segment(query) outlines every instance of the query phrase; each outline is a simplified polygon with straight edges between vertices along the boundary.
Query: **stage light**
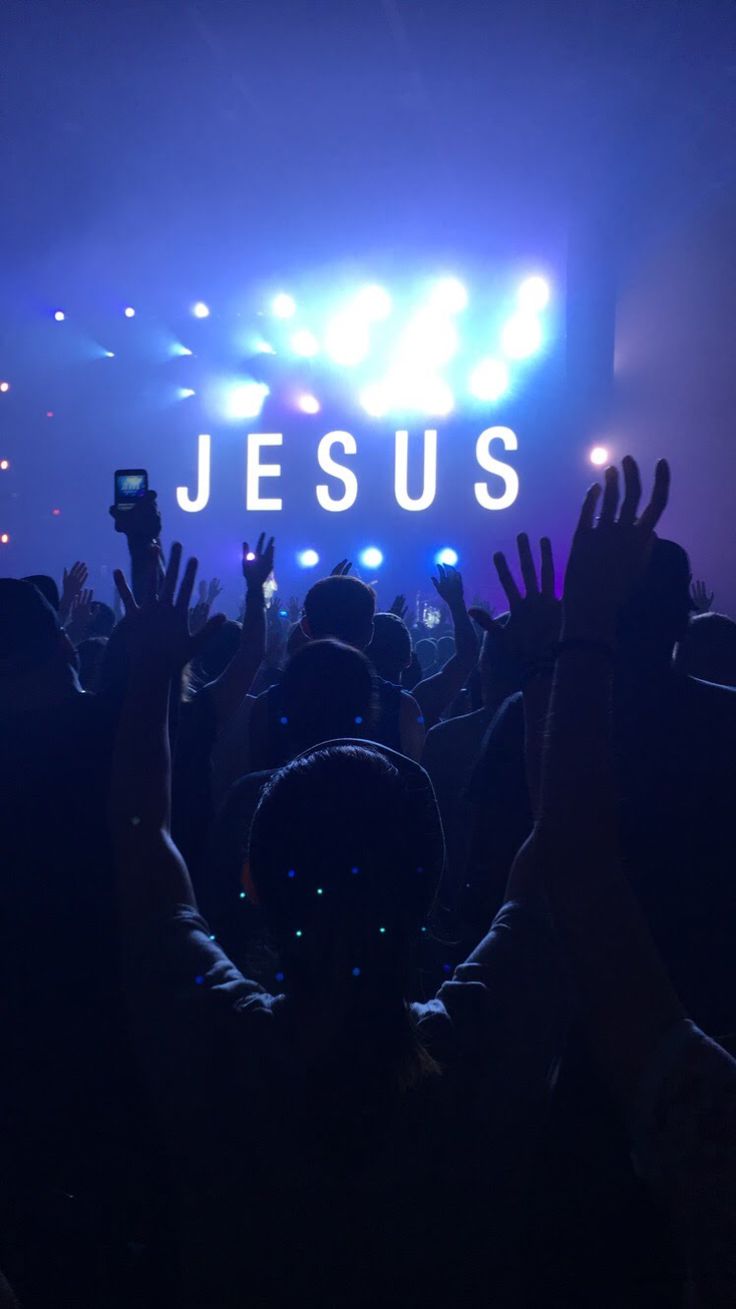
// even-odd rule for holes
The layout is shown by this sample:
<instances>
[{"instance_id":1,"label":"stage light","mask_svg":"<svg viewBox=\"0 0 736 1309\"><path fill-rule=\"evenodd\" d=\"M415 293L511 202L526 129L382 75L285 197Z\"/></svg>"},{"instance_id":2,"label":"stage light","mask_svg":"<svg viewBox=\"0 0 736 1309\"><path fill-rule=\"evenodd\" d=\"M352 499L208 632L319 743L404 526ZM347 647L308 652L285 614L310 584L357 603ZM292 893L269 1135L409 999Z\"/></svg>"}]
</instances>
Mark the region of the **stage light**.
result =
<instances>
[{"instance_id":1,"label":"stage light","mask_svg":"<svg viewBox=\"0 0 736 1309\"><path fill-rule=\"evenodd\" d=\"M136 314L136 310L131 306L127 306L124 310L124 316L129 319L134 318Z\"/></svg>"},{"instance_id":2,"label":"stage light","mask_svg":"<svg viewBox=\"0 0 736 1309\"><path fill-rule=\"evenodd\" d=\"M171 345L171 352L172 356L181 357L187 357L192 356L192 350L180 343L176 342Z\"/></svg>"},{"instance_id":3,"label":"stage light","mask_svg":"<svg viewBox=\"0 0 736 1309\"><path fill-rule=\"evenodd\" d=\"M391 394L387 383L377 382L368 385L360 392L359 399L362 408L372 417L380 418L386 415L391 406Z\"/></svg>"},{"instance_id":4,"label":"stage light","mask_svg":"<svg viewBox=\"0 0 736 1309\"><path fill-rule=\"evenodd\" d=\"M192 313L195 318L204 319L210 316L210 310L207 304L201 301L197 301L192 308Z\"/></svg>"},{"instance_id":5,"label":"stage light","mask_svg":"<svg viewBox=\"0 0 736 1309\"><path fill-rule=\"evenodd\" d=\"M271 311L274 316L281 319L290 319L295 315L297 306L295 301L292 296L286 293L278 293L271 302Z\"/></svg>"},{"instance_id":6,"label":"stage light","mask_svg":"<svg viewBox=\"0 0 736 1309\"><path fill-rule=\"evenodd\" d=\"M468 306L468 293L463 284L456 277L446 277L439 280L432 289L431 296L431 304L438 310L444 313L453 314L461 312Z\"/></svg>"},{"instance_id":7,"label":"stage light","mask_svg":"<svg viewBox=\"0 0 736 1309\"><path fill-rule=\"evenodd\" d=\"M274 346L263 338L258 338L253 342L252 349L252 353L257 354L262 354L275 355L276 353Z\"/></svg>"},{"instance_id":8,"label":"stage light","mask_svg":"<svg viewBox=\"0 0 736 1309\"><path fill-rule=\"evenodd\" d=\"M317 414L321 411L321 406L317 398L310 394L301 394L297 401L297 406L302 413L313 415Z\"/></svg>"},{"instance_id":9,"label":"stage light","mask_svg":"<svg viewBox=\"0 0 736 1309\"><path fill-rule=\"evenodd\" d=\"M305 549L297 554L297 561L300 567L305 568L311 568L317 566L319 562L319 554L313 549Z\"/></svg>"},{"instance_id":10,"label":"stage light","mask_svg":"<svg viewBox=\"0 0 736 1309\"><path fill-rule=\"evenodd\" d=\"M502 340L504 351L509 357L516 359L523 359L535 353L542 345L542 330L539 320L532 314L520 311L507 320L502 333Z\"/></svg>"},{"instance_id":11,"label":"stage light","mask_svg":"<svg viewBox=\"0 0 736 1309\"><path fill-rule=\"evenodd\" d=\"M454 395L448 383L441 378L429 377L419 383L417 387L417 407L423 412L431 416L447 416L454 409Z\"/></svg>"},{"instance_id":12,"label":"stage light","mask_svg":"<svg viewBox=\"0 0 736 1309\"><path fill-rule=\"evenodd\" d=\"M494 401L500 398L508 390L510 382L510 374L508 366L505 362L492 358L481 360L470 375L469 385L472 395L483 401Z\"/></svg>"},{"instance_id":13,"label":"stage light","mask_svg":"<svg viewBox=\"0 0 736 1309\"><path fill-rule=\"evenodd\" d=\"M178 393L179 398L188 398L194 396L196 393L194 389L190 388L179 388Z\"/></svg>"},{"instance_id":14,"label":"stage light","mask_svg":"<svg viewBox=\"0 0 736 1309\"><path fill-rule=\"evenodd\" d=\"M458 554L452 547L445 547L436 553L435 558L435 563L450 566L456 566L458 562Z\"/></svg>"},{"instance_id":15,"label":"stage light","mask_svg":"<svg viewBox=\"0 0 736 1309\"><path fill-rule=\"evenodd\" d=\"M65 315L64 311L60 310L56 310L53 315L55 320L58 322L63 322L65 319Z\"/></svg>"},{"instance_id":16,"label":"stage light","mask_svg":"<svg viewBox=\"0 0 736 1309\"><path fill-rule=\"evenodd\" d=\"M517 297L520 309L533 314L538 313L545 309L549 302L551 293L549 284L545 278L536 275L526 278L520 285Z\"/></svg>"},{"instance_id":17,"label":"stage light","mask_svg":"<svg viewBox=\"0 0 736 1309\"><path fill-rule=\"evenodd\" d=\"M399 357L401 361L410 361L411 365L419 368L434 367L447 363L457 352L459 347L459 335L456 327L451 318L434 310L421 310L410 322L399 345Z\"/></svg>"},{"instance_id":18,"label":"stage light","mask_svg":"<svg viewBox=\"0 0 736 1309\"><path fill-rule=\"evenodd\" d=\"M602 446L594 446L589 453L589 459L592 464L597 467L602 467L609 464L610 460L609 450Z\"/></svg>"},{"instance_id":19,"label":"stage light","mask_svg":"<svg viewBox=\"0 0 736 1309\"><path fill-rule=\"evenodd\" d=\"M0 384L0 392L5 393L9 392L10 387L10 383L6 381L2 381Z\"/></svg>"},{"instance_id":20,"label":"stage light","mask_svg":"<svg viewBox=\"0 0 736 1309\"><path fill-rule=\"evenodd\" d=\"M51 510L53 516L57 517L61 515L61 511L60 508L56 507Z\"/></svg>"},{"instance_id":21,"label":"stage light","mask_svg":"<svg viewBox=\"0 0 736 1309\"><path fill-rule=\"evenodd\" d=\"M5 545L9 544L10 540L10 536L7 532L3 532L0 536L0 544Z\"/></svg>"},{"instance_id":22,"label":"stage light","mask_svg":"<svg viewBox=\"0 0 736 1309\"><path fill-rule=\"evenodd\" d=\"M114 352L107 350L104 353L104 357L109 358L113 358L115 357Z\"/></svg>"},{"instance_id":23,"label":"stage light","mask_svg":"<svg viewBox=\"0 0 736 1309\"><path fill-rule=\"evenodd\" d=\"M376 547L372 546L364 549L359 556L360 563L365 567L371 569L375 569L381 566L384 557L381 551Z\"/></svg>"},{"instance_id":24,"label":"stage light","mask_svg":"<svg viewBox=\"0 0 736 1309\"><path fill-rule=\"evenodd\" d=\"M4 458L5 459L0 460L0 471L7 471L10 466L9 460Z\"/></svg>"},{"instance_id":25,"label":"stage light","mask_svg":"<svg viewBox=\"0 0 736 1309\"><path fill-rule=\"evenodd\" d=\"M390 295L382 286L373 284L368 285L361 289L356 298L356 310L370 321L379 321L385 319L390 315L392 308L392 303Z\"/></svg>"},{"instance_id":26,"label":"stage light","mask_svg":"<svg viewBox=\"0 0 736 1309\"><path fill-rule=\"evenodd\" d=\"M294 353L300 356L309 358L318 354L319 350L319 344L314 334L307 329L300 329L291 336L290 345Z\"/></svg>"},{"instance_id":27,"label":"stage light","mask_svg":"<svg viewBox=\"0 0 736 1309\"><path fill-rule=\"evenodd\" d=\"M368 355L370 348L370 334L365 320L356 314L347 312L337 315L328 326L325 341L326 351L335 363L348 367L352 367L362 362Z\"/></svg>"},{"instance_id":28,"label":"stage light","mask_svg":"<svg viewBox=\"0 0 736 1309\"><path fill-rule=\"evenodd\" d=\"M270 388L264 383L251 380L232 387L227 398L226 411L228 417L234 420L259 417L266 398L270 392Z\"/></svg>"}]
</instances>

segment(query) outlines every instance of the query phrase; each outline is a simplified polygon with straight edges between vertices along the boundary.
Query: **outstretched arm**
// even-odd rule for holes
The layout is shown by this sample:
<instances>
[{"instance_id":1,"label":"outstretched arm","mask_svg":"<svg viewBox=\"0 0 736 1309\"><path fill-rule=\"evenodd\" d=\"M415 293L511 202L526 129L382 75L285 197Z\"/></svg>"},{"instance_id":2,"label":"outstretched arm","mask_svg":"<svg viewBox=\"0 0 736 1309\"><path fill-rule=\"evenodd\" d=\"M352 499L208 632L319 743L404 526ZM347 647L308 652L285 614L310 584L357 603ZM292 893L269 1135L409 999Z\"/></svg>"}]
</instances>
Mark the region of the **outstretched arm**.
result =
<instances>
[{"instance_id":1,"label":"outstretched arm","mask_svg":"<svg viewBox=\"0 0 736 1309\"><path fill-rule=\"evenodd\" d=\"M186 662L193 658L219 619L212 619L195 638L189 634L188 611L198 561L189 559L176 599L175 594L182 553L180 544L174 545L159 589L157 556L150 555L146 596L138 605L122 573L116 570L115 581L125 607L130 676L119 723L114 755L110 809L116 859L120 876L120 903L124 921L131 929L178 904L195 905L194 896L185 862L170 836L171 787L168 712L170 685Z\"/></svg>"},{"instance_id":2,"label":"outstretched arm","mask_svg":"<svg viewBox=\"0 0 736 1309\"><path fill-rule=\"evenodd\" d=\"M466 609L461 574L454 568L448 565L438 565L438 576L431 579L439 595L447 604L454 624L455 653L438 673L422 681L413 689L413 693L422 711L426 727L430 729L439 719L441 714L463 688L478 659L478 644L473 625Z\"/></svg>"},{"instance_id":3,"label":"outstretched arm","mask_svg":"<svg viewBox=\"0 0 736 1309\"><path fill-rule=\"evenodd\" d=\"M152 565L151 561L154 551L159 584L163 581L163 557L160 544L162 522L155 491L150 490L129 509L122 509L115 505L111 506L109 511L115 523L115 530L126 536L130 558L130 573L133 596L140 602L146 593Z\"/></svg>"},{"instance_id":4,"label":"outstretched arm","mask_svg":"<svg viewBox=\"0 0 736 1309\"><path fill-rule=\"evenodd\" d=\"M252 685L264 657L266 645L266 627L264 585L273 571L274 559L274 538L265 543L265 534L261 533L254 551L244 542L242 564L246 587L245 603L240 641L236 654L220 676L208 685L207 690L213 700L220 730L230 721L239 708Z\"/></svg>"}]
</instances>

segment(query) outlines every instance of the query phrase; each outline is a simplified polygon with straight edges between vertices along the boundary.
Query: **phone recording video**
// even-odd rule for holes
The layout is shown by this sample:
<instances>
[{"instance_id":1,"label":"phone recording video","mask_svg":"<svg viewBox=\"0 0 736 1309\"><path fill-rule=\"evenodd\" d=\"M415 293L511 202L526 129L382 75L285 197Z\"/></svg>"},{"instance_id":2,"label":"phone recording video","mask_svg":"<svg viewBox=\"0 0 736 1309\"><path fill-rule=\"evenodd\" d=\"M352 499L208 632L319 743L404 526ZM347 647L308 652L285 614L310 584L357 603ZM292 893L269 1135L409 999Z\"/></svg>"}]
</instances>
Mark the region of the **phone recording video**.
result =
<instances>
[{"instance_id":1,"label":"phone recording video","mask_svg":"<svg viewBox=\"0 0 736 1309\"><path fill-rule=\"evenodd\" d=\"M148 491L148 478L147 471L143 469L117 469L114 475L114 502L116 508L123 510L132 508L136 502L146 495Z\"/></svg>"}]
</instances>

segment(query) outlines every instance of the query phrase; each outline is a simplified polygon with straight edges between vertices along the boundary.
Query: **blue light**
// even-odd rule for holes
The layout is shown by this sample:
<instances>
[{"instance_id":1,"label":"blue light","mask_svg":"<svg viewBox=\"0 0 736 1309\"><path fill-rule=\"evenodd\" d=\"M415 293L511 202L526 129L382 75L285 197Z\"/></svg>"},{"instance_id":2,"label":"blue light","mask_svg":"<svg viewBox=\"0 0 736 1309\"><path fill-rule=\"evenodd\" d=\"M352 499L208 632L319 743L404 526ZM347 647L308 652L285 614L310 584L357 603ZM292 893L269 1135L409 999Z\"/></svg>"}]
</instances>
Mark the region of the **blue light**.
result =
<instances>
[{"instance_id":1,"label":"blue light","mask_svg":"<svg viewBox=\"0 0 736 1309\"><path fill-rule=\"evenodd\" d=\"M171 355L177 357L185 357L192 356L192 350L178 342L174 342L171 347Z\"/></svg>"},{"instance_id":2,"label":"blue light","mask_svg":"<svg viewBox=\"0 0 736 1309\"><path fill-rule=\"evenodd\" d=\"M391 392L387 383L375 382L364 387L359 396L360 405L370 416L378 418L385 416L391 407Z\"/></svg>"},{"instance_id":3,"label":"blue light","mask_svg":"<svg viewBox=\"0 0 736 1309\"><path fill-rule=\"evenodd\" d=\"M471 374L469 384L471 394L481 401L496 401L507 392L510 384L510 372L508 366L504 361L493 358L488 358L480 361Z\"/></svg>"},{"instance_id":4,"label":"blue light","mask_svg":"<svg viewBox=\"0 0 736 1309\"><path fill-rule=\"evenodd\" d=\"M356 298L356 310L370 321L378 321L386 319L391 313L392 303L389 293L379 285L374 284L363 287Z\"/></svg>"},{"instance_id":5,"label":"blue light","mask_svg":"<svg viewBox=\"0 0 736 1309\"><path fill-rule=\"evenodd\" d=\"M408 324L399 346L399 357L403 367L407 362L413 367L422 369L431 368L447 363L458 351L460 343L458 331L451 317L436 310L422 308Z\"/></svg>"},{"instance_id":6,"label":"blue light","mask_svg":"<svg viewBox=\"0 0 736 1309\"><path fill-rule=\"evenodd\" d=\"M300 411L306 414L313 415L318 414L321 409L320 401L313 395L308 393L304 393L297 398L297 406Z\"/></svg>"},{"instance_id":7,"label":"blue light","mask_svg":"<svg viewBox=\"0 0 736 1309\"><path fill-rule=\"evenodd\" d=\"M454 405L454 395L448 383L441 378L429 377L420 383L417 389L417 397L418 407L425 413L431 416L445 416L452 412Z\"/></svg>"},{"instance_id":8,"label":"blue light","mask_svg":"<svg viewBox=\"0 0 736 1309\"><path fill-rule=\"evenodd\" d=\"M297 554L297 561L300 567L305 568L311 568L316 566L319 562L319 556L316 550L312 549L305 549Z\"/></svg>"},{"instance_id":9,"label":"blue light","mask_svg":"<svg viewBox=\"0 0 736 1309\"><path fill-rule=\"evenodd\" d=\"M468 293L463 284L456 277L446 277L439 280L433 288L431 295L431 301L434 307L444 313L455 314L462 312L468 305Z\"/></svg>"},{"instance_id":10,"label":"blue light","mask_svg":"<svg viewBox=\"0 0 736 1309\"><path fill-rule=\"evenodd\" d=\"M360 976L361 972L360 968L356 966L352 970L352 975L355 979L356 978Z\"/></svg>"},{"instance_id":11,"label":"blue light","mask_svg":"<svg viewBox=\"0 0 736 1309\"><path fill-rule=\"evenodd\" d=\"M276 295L272 301L271 306L271 311L275 317L283 319L290 319L295 315L297 306L295 301L291 295L282 292Z\"/></svg>"},{"instance_id":12,"label":"blue light","mask_svg":"<svg viewBox=\"0 0 736 1309\"><path fill-rule=\"evenodd\" d=\"M178 394L180 398L188 398L194 396L196 393L194 389L190 388L179 388Z\"/></svg>"},{"instance_id":13,"label":"blue light","mask_svg":"<svg viewBox=\"0 0 736 1309\"><path fill-rule=\"evenodd\" d=\"M380 567L383 562L384 556L380 549L374 546L371 546L364 549L359 556L360 563L366 568L373 569Z\"/></svg>"},{"instance_id":14,"label":"blue light","mask_svg":"<svg viewBox=\"0 0 736 1309\"><path fill-rule=\"evenodd\" d=\"M514 359L524 359L535 353L540 349L542 342L542 331L540 322L536 316L524 311L519 311L507 320L502 332L502 342L504 351L507 356Z\"/></svg>"},{"instance_id":15,"label":"blue light","mask_svg":"<svg viewBox=\"0 0 736 1309\"><path fill-rule=\"evenodd\" d=\"M517 298L520 309L533 314L538 313L545 309L550 301L551 293L550 285L545 278L538 275L534 275L524 279L519 288Z\"/></svg>"},{"instance_id":16,"label":"blue light","mask_svg":"<svg viewBox=\"0 0 736 1309\"><path fill-rule=\"evenodd\" d=\"M319 351L319 343L314 333L307 329L300 329L291 335L290 345L293 352L299 356L308 358L316 356Z\"/></svg>"},{"instance_id":17,"label":"blue light","mask_svg":"<svg viewBox=\"0 0 736 1309\"><path fill-rule=\"evenodd\" d=\"M231 388L228 395L226 405L226 413L227 417L234 420L259 417L266 398L270 392L270 388L264 383L251 380L236 385Z\"/></svg>"},{"instance_id":18,"label":"blue light","mask_svg":"<svg viewBox=\"0 0 736 1309\"><path fill-rule=\"evenodd\" d=\"M201 301L197 301L193 306L192 311L193 316L199 319L204 319L210 316L210 310L207 304Z\"/></svg>"},{"instance_id":19,"label":"blue light","mask_svg":"<svg viewBox=\"0 0 736 1309\"><path fill-rule=\"evenodd\" d=\"M326 351L334 363L351 368L362 362L368 356L370 349L370 333L365 319L357 313L345 312L336 316L328 326L325 339Z\"/></svg>"},{"instance_id":20,"label":"blue light","mask_svg":"<svg viewBox=\"0 0 736 1309\"><path fill-rule=\"evenodd\" d=\"M455 567L458 563L459 554L451 547L444 547L437 552L435 556L435 563Z\"/></svg>"},{"instance_id":21,"label":"blue light","mask_svg":"<svg viewBox=\"0 0 736 1309\"><path fill-rule=\"evenodd\" d=\"M61 310L56 310L53 316L56 322L61 322L65 321L66 314Z\"/></svg>"}]
</instances>

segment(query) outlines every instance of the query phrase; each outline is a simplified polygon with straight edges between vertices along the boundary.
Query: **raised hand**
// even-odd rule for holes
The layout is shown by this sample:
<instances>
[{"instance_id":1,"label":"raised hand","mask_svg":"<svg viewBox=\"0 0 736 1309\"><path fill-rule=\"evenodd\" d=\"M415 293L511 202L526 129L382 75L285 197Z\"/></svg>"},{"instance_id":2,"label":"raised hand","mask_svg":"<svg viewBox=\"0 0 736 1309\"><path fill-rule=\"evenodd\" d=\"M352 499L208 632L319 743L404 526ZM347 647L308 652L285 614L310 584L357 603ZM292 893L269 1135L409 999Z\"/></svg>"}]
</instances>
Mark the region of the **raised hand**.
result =
<instances>
[{"instance_id":1,"label":"raised hand","mask_svg":"<svg viewBox=\"0 0 736 1309\"><path fill-rule=\"evenodd\" d=\"M213 605L222 592L223 588L219 578L213 578L208 584L206 592L206 598L210 607Z\"/></svg>"},{"instance_id":2,"label":"raised hand","mask_svg":"<svg viewBox=\"0 0 736 1309\"><path fill-rule=\"evenodd\" d=\"M201 588L199 601L189 610L189 623L190 631L193 635L201 631L208 619L210 607L208 600L201 598Z\"/></svg>"},{"instance_id":3,"label":"raised hand","mask_svg":"<svg viewBox=\"0 0 736 1309\"><path fill-rule=\"evenodd\" d=\"M352 566L352 562L346 559L343 559L336 564L331 571L331 576L344 576L350 573Z\"/></svg>"},{"instance_id":4,"label":"raised hand","mask_svg":"<svg viewBox=\"0 0 736 1309\"><path fill-rule=\"evenodd\" d=\"M408 611L408 606L404 595L400 594L395 597L388 612L392 613L405 622Z\"/></svg>"},{"instance_id":5,"label":"raised hand","mask_svg":"<svg viewBox=\"0 0 736 1309\"><path fill-rule=\"evenodd\" d=\"M129 508L122 509L114 505L110 507L109 512L115 523L115 530L131 538L151 542L158 539L161 534L162 522L155 491L150 490Z\"/></svg>"},{"instance_id":6,"label":"raised hand","mask_svg":"<svg viewBox=\"0 0 736 1309\"><path fill-rule=\"evenodd\" d=\"M700 580L695 580L692 584L690 593L690 597L692 609L698 613L706 613L712 610L714 599L714 592L708 593L707 588L704 582Z\"/></svg>"},{"instance_id":7,"label":"raised hand","mask_svg":"<svg viewBox=\"0 0 736 1309\"><path fill-rule=\"evenodd\" d=\"M300 603L297 597L291 595L287 607L289 620L292 624L300 622L302 612Z\"/></svg>"},{"instance_id":8,"label":"raised hand","mask_svg":"<svg viewBox=\"0 0 736 1309\"><path fill-rule=\"evenodd\" d=\"M242 568L248 591L260 590L273 572L274 562L274 537L269 538L267 546L265 542L265 533L261 533L256 544L255 550L251 550L247 542L243 542Z\"/></svg>"},{"instance_id":9,"label":"raised hand","mask_svg":"<svg viewBox=\"0 0 736 1309\"><path fill-rule=\"evenodd\" d=\"M68 619L65 625L66 634L75 646L85 638L92 613L92 606L94 597L92 589L83 588L72 598Z\"/></svg>"},{"instance_id":10,"label":"raised hand","mask_svg":"<svg viewBox=\"0 0 736 1309\"><path fill-rule=\"evenodd\" d=\"M551 543L547 537L540 540L541 569L538 579L528 536L522 532L517 538L520 569L524 586L524 594L520 591L502 552L494 553L494 564L509 605L509 619L503 630L503 637L509 656L521 673L552 657L552 649L559 636L561 620L561 603L555 596L554 567ZM481 611L474 608L472 617L489 631L486 620L480 617Z\"/></svg>"},{"instance_id":11,"label":"raised hand","mask_svg":"<svg viewBox=\"0 0 736 1309\"><path fill-rule=\"evenodd\" d=\"M462 577L455 567L448 565L437 564L437 577L431 578L433 584L440 597L447 603L450 608L458 604L464 604L464 598Z\"/></svg>"},{"instance_id":12,"label":"raised hand","mask_svg":"<svg viewBox=\"0 0 736 1309\"><path fill-rule=\"evenodd\" d=\"M641 482L637 464L631 456L623 459L624 495L619 511L619 472L614 466L606 470L600 513L595 522L595 510L601 495L600 485L594 484L585 496L567 567L564 589L564 635L566 639L584 639L612 644L615 639L618 614L622 605L644 572L654 537L654 530L668 502L670 475L668 463L662 459L656 465L653 489L649 503L640 515Z\"/></svg>"},{"instance_id":13,"label":"raised hand","mask_svg":"<svg viewBox=\"0 0 736 1309\"><path fill-rule=\"evenodd\" d=\"M70 615L72 603L84 587L88 577L88 569L85 563L78 561L73 564L69 570L63 569L62 589L59 609L59 613L62 624L66 623Z\"/></svg>"},{"instance_id":14,"label":"raised hand","mask_svg":"<svg viewBox=\"0 0 736 1309\"><path fill-rule=\"evenodd\" d=\"M114 580L124 606L128 648L132 671L136 673L174 675L197 654L213 629L224 621L224 614L209 619L198 633L191 634L189 624L189 607L199 562L194 558L188 559L178 593L175 597L182 555L181 544L173 543L167 568L159 586L157 556L152 550L149 585L146 598L138 605L121 570L114 570Z\"/></svg>"}]
</instances>

